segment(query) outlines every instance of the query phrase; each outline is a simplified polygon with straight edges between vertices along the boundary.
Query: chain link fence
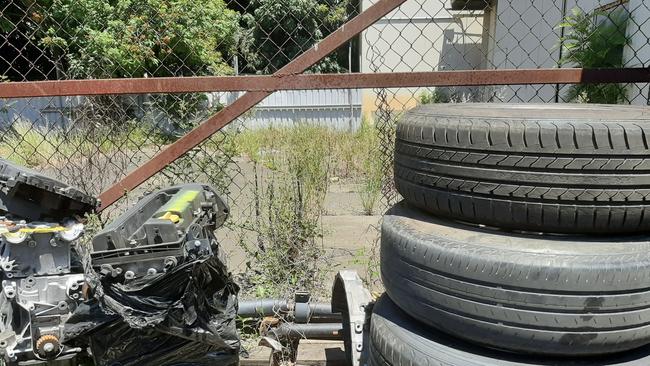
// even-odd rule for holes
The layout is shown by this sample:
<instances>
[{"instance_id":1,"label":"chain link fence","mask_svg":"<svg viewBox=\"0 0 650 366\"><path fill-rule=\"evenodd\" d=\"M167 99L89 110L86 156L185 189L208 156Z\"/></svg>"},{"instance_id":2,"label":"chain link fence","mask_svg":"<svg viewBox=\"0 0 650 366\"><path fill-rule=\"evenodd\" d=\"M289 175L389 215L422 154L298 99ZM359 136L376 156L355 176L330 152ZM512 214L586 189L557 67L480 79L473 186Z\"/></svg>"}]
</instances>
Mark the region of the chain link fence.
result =
<instances>
[{"instance_id":1,"label":"chain link fence","mask_svg":"<svg viewBox=\"0 0 650 366\"><path fill-rule=\"evenodd\" d=\"M650 89L647 84L613 85L514 85L503 87L408 88L349 91L278 92L259 106L176 161L102 214L105 223L145 192L166 185L195 181L211 183L224 193L231 207L232 218L220 234L246 287L258 295L273 295L304 287L318 290L335 265L366 267L372 252L377 215L399 199L392 182L392 158L395 124L403 111L423 103L510 102L572 102L648 104ZM0 82L78 79L256 74L272 74L377 0L124 0L8 0L0 3ZM612 68L649 66L650 5L640 0L572 0L550 1L490 0L410 0L308 71L314 73L425 71L571 67ZM0 155L73 184L96 196L208 117L235 100L241 92L77 97L28 98L0 100Z\"/></svg>"}]
</instances>

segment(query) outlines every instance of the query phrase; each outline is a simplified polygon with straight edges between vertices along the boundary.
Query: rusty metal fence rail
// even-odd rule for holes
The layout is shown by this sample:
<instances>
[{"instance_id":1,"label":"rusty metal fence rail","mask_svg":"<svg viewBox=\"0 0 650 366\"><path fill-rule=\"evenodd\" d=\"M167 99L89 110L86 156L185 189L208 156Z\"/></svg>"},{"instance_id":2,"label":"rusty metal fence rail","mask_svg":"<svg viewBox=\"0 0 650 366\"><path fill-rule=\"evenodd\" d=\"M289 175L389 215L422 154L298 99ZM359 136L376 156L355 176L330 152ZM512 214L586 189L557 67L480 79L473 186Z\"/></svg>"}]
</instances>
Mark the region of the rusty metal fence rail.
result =
<instances>
[{"instance_id":1,"label":"rusty metal fence rail","mask_svg":"<svg viewBox=\"0 0 650 366\"><path fill-rule=\"evenodd\" d=\"M0 4L0 155L65 180L103 198L103 220L120 211L142 192L169 183L205 180L227 194L234 215L226 239L234 245L242 244L248 257L270 262L257 275L271 277L273 266L283 265L293 271L319 256L308 250L322 235L322 216L336 215L342 202L329 202L333 185L349 184L359 202L344 215L377 214L398 198L392 186L393 128L402 111L423 103L512 102L563 102L648 104L650 96L650 5L640 0L566 0L549 2L510 0L355 0L148 0L142 1L80 0L9 0ZM266 126L253 128L248 121L255 112L255 105L275 91L306 89L365 89L360 93L363 112L358 130L341 132L315 125L297 112L292 115L296 128ZM303 286L298 278L318 272L310 263L310 270L272 281L289 281L289 287ZM285 243L277 253L268 249L278 242Z\"/></svg>"}]
</instances>

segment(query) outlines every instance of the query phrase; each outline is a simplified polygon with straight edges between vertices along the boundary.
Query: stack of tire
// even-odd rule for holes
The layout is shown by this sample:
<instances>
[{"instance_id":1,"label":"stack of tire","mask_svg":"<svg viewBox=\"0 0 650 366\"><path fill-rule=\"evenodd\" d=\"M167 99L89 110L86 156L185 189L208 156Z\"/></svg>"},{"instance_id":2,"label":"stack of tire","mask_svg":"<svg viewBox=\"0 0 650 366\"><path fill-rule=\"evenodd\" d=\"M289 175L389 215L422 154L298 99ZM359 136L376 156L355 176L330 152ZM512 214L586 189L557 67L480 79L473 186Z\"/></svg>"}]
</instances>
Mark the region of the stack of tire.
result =
<instances>
[{"instance_id":1,"label":"stack of tire","mask_svg":"<svg viewBox=\"0 0 650 366\"><path fill-rule=\"evenodd\" d=\"M522 365L650 365L650 203L650 109L630 106L457 104L420 106L404 115L397 127L395 162L395 184L404 200L389 210L383 221L381 247L381 271L386 293L375 305L371 321L369 365L445 365L449 366Z\"/></svg>"}]
</instances>

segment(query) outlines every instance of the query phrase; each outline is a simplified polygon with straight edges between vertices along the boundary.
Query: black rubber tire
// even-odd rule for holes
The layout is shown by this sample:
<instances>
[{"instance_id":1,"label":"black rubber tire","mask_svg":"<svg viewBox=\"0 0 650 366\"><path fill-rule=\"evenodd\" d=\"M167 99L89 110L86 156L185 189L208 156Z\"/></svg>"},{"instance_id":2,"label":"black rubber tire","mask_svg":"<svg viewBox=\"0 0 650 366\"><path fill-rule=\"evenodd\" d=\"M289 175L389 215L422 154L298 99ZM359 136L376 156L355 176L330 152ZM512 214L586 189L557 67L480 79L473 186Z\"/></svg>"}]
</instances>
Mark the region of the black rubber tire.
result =
<instances>
[{"instance_id":1,"label":"black rubber tire","mask_svg":"<svg viewBox=\"0 0 650 366\"><path fill-rule=\"evenodd\" d=\"M480 228L433 217L402 202L388 211L383 220L381 247L381 273L386 292L403 310L419 320L458 337L489 346L513 351L557 355L592 355L619 352L650 344L650 237L597 238L586 236L548 236L515 234Z\"/></svg>"},{"instance_id":2,"label":"black rubber tire","mask_svg":"<svg viewBox=\"0 0 650 366\"><path fill-rule=\"evenodd\" d=\"M470 222L517 230L562 233L630 233L650 231L650 108L641 107L567 104L549 105L463 104L439 105L422 106L407 112L398 124L395 158L395 178L397 189L406 200L432 213Z\"/></svg>"},{"instance_id":3,"label":"black rubber tire","mask_svg":"<svg viewBox=\"0 0 650 366\"><path fill-rule=\"evenodd\" d=\"M644 347L634 351L608 357L573 359L564 359L518 355L481 347L467 343L425 326L411 318L400 310L388 297L384 296L375 304L371 318L368 360L368 365L373 366L528 366L536 365L580 366L608 365L631 366L646 366L650 364L650 347Z\"/></svg>"}]
</instances>

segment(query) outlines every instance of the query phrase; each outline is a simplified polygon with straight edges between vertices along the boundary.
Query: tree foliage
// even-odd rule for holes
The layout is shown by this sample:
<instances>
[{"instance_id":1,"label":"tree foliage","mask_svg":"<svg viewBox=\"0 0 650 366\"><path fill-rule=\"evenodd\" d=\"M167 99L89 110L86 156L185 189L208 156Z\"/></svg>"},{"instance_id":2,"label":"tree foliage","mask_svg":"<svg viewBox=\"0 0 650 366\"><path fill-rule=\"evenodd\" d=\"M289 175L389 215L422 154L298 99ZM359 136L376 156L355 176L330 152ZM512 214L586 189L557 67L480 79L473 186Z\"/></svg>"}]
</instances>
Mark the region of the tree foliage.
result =
<instances>
[{"instance_id":1,"label":"tree foliage","mask_svg":"<svg viewBox=\"0 0 650 366\"><path fill-rule=\"evenodd\" d=\"M250 4L249 13L243 18L243 25L247 32L247 42L243 48L244 58L248 61L247 70L265 74L273 73L342 25L347 20L350 4L349 0L253 0ZM337 58L337 54L326 58L310 70L316 72L340 72L344 70Z\"/></svg>"},{"instance_id":2,"label":"tree foliage","mask_svg":"<svg viewBox=\"0 0 650 366\"><path fill-rule=\"evenodd\" d=\"M114 77L209 75L230 74L232 70L228 62L232 55L239 54L243 73L273 73L343 24L356 9L356 0L241 0L227 5L224 0L15 0L0 15L0 32L11 34L6 45L0 46L2 52L22 51L21 56L29 60L30 67L16 66L14 79ZM347 63L348 50L343 48L311 69L315 72L341 72Z\"/></svg>"},{"instance_id":3,"label":"tree foliage","mask_svg":"<svg viewBox=\"0 0 650 366\"><path fill-rule=\"evenodd\" d=\"M168 76L222 74L230 73L231 69L224 59L224 53L232 50L240 17L235 11L229 10L223 0L22 0L35 3L28 5L33 10L30 17L40 36L39 44L52 53L53 57L62 60L62 67L67 77L141 77L147 74L151 76Z\"/></svg>"},{"instance_id":4,"label":"tree foliage","mask_svg":"<svg viewBox=\"0 0 650 366\"><path fill-rule=\"evenodd\" d=\"M623 52L629 41L627 34L627 27L630 17L629 10L622 8L612 12L598 11L586 13L577 8L572 10L572 14L566 17L558 28L564 28L567 34L561 38L564 54L559 64L585 68L623 68ZM626 101L626 90L624 86L619 84L580 84L570 87L567 97L570 101L580 101L588 103L596 103L614 104Z\"/></svg>"}]
</instances>

